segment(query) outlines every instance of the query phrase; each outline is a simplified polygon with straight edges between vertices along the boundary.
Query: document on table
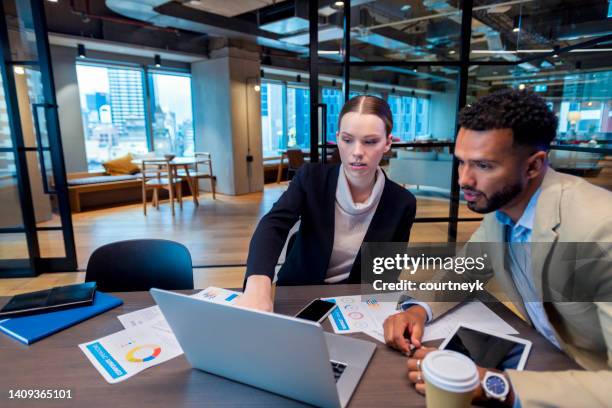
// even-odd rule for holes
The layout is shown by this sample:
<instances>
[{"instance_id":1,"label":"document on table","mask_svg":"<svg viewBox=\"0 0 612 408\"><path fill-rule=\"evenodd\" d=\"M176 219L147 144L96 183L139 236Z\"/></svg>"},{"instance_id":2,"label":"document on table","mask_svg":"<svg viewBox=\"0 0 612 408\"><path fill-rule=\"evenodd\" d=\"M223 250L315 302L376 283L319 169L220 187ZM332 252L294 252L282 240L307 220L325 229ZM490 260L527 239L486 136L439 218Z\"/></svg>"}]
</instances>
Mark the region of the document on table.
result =
<instances>
[{"instance_id":1,"label":"document on table","mask_svg":"<svg viewBox=\"0 0 612 408\"><path fill-rule=\"evenodd\" d=\"M343 296L335 298L329 298L323 299L336 303L337 307L332 312L329 316L329 318L335 333L344 334L348 333L363 332L384 343L383 322L387 317L397 312L395 302L385 302L379 301L375 295L367 296L355 295L353 296Z\"/></svg>"},{"instance_id":2,"label":"document on table","mask_svg":"<svg viewBox=\"0 0 612 408\"><path fill-rule=\"evenodd\" d=\"M323 299L335 302L337 306L328 317L335 332L341 334L362 332L384 343L384 333L383 324L386 318L398 312L395 302L384 302L378 301L375 295L369 296L355 295ZM444 316L426 325L422 341L428 341L446 338L458 324L468 324L476 328L494 331L506 334L518 334L516 330L493 312L480 301L467 302Z\"/></svg>"},{"instance_id":3,"label":"document on table","mask_svg":"<svg viewBox=\"0 0 612 408\"><path fill-rule=\"evenodd\" d=\"M162 363L182 354L183 352L178 342L159 307L157 305L125 314L117 317L126 329L91 342L78 345L108 383L116 383L124 380L147 368ZM210 287L191 296L197 299L219 303L232 303L241 293L214 287Z\"/></svg>"},{"instance_id":4,"label":"document on table","mask_svg":"<svg viewBox=\"0 0 612 408\"><path fill-rule=\"evenodd\" d=\"M118 316L118 318L124 327L126 328L139 326L151 322L155 322L162 325L167 323L160 310L158 305L139 310ZM240 294L240 293L216 287L209 287L191 296L197 299L205 300L217 303L232 303Z\"/></svg>"},{"instance_id":5,"label":"document on table","mask_svg":"<svg viewBox=\"0 0 612 408\"><path fill-rule=\"evenodd\" d=\"M78 345L86 356L107 382L112 383L120 382L152 366L162 363L182 354L182 351L174 339L157 330L152 330L146 325L130 328L90 342Z\"/></svg>"}]
</instances>

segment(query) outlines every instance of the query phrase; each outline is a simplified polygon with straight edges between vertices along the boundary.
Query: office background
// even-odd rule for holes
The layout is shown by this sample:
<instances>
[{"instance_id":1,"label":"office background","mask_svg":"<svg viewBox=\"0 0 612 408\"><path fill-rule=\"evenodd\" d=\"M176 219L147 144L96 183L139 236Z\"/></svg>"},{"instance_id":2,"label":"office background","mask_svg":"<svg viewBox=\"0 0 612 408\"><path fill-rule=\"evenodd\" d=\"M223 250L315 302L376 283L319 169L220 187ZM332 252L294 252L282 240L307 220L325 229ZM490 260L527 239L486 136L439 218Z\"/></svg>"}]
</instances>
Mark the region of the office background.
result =
<instances>
[{"instance_id":1,"label":"office background","mask_svg":"<svg viewBox=\"0 0 612 408\"><path fill-rule=\"evenodd\" d=\"M3 53L0 95L0 194L4 206L0 218L0 277L33 276L55 271L76 273L43 274L35 280L11 280L5 294L82 279L82 271L94 248L122 238L168 238L184 243L191 251L201 285L235 286L244 270L248 241L257 222L286 187L286 182L276 183L279 171L284 181L288 161L282 154L289 149L301 149L311 162L332 159L338 113L345 99L358 94L372 94L388 100L394 116L394 148L383 164L390 177L417 195L419 209L412 239L421 242L466 240L482 218L466 209L458 190L452 157L457 112L465 104L504 86L532 91L542 96L559 118L558 135L550 155L552 167L610 189L610 141L612 137L612 3L608 1L517 0L507 1L400 0L306 1L181 1L145 0L22 1L5 0L0 32ZM144 217L137 189L131 202L115 202L108 193L99 193L77 213L70 201L70 179L100 172L103 162L126 154L190 156L199 151L211 152L218 197L212 200L209 180L201 180L200 206L187 201L183 210L171 217L167 204Z\"/></svg>"}]
</instances>

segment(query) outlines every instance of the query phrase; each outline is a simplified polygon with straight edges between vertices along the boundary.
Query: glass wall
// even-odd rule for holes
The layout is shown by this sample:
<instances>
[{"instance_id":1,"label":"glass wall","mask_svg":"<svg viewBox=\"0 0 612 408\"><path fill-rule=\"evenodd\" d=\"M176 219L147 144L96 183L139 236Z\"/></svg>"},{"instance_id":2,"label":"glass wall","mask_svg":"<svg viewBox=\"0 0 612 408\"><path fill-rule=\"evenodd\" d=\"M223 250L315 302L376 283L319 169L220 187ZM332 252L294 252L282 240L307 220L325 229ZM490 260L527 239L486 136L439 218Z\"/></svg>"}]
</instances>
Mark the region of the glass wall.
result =
<instances>
[{"instance_id":1,"label":"glass wall","mask_svg":"<svg viewBox=\"0 0 612 408\"><path fill-rule=\"evenodd\" d=\"M141 67L128 67L77 62L77 73L88 166L90 171L101 170L103 162L130 153L134 155L144 154L152 150L162 153L172 153L180 156L192 154L194 150L194 137L191 98L191 80L189 75L164 73L156 71L149 73L148 81L145 81L145 69ZM151 111L149 116L145 96L148 91L151 96ZM153 118L149 132L148 117Z\"/></svg>"}]
</instances>

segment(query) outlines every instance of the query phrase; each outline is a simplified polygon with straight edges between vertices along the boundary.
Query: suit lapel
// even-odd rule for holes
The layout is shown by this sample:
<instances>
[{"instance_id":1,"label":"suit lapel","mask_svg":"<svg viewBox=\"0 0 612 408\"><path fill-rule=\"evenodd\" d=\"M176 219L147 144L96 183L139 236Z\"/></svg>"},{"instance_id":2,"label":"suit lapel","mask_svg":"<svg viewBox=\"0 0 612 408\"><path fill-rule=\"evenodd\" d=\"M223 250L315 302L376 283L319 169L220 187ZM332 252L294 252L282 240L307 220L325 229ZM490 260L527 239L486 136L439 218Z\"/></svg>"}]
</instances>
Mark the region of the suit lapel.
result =
<instances>
[{"instance_id":1,"label":"suit lapel","mask_svg":"<svg viewBox=\"0 0 612 408\"><path fill-rule=\"evenodd\" d=\"M562 191L562 183L557 174L553 169L549 168L542 183L540 196L537 203L531 242L536 244L531 246L532 272L537 291L540 299L543 299L542 283L543 281L543 272L547 258L555 244L558 238L556 230L560 223L560 203Z\"/></svg>"},{"instance_id":2,"label":"suit lapel","mask_svg":"<svg viewBox=\"0 0 612 408\"><path fill-rule=\"evenodd\" d=\"M330 229L331 233L322 235L322 239L324 240L322 247L325 251L324 258L328 260L324 268L322 268L319 281L323 282L325 278L331 257L335 234L335 219L336 197L336 192L339 174L341 170L341 165L337 165L330 169L325 183L324 200L322 203L322 218L323 225Z\"/></svg>"}]
</instances>

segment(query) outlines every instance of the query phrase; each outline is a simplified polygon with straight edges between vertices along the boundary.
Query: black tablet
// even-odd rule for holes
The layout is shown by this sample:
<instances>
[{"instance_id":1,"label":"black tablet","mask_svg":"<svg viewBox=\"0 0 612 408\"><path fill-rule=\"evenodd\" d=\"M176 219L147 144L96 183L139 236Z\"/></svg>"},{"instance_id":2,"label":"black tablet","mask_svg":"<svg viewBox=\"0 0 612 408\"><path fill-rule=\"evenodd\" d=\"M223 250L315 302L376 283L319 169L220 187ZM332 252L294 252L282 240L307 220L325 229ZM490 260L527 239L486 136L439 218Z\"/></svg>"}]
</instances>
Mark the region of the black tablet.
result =
<instances>
[{"instance_id":1,"label":"black tablet","mask_svg":"<svg viewBox=\"0 0 612 408\"><path fill-rule=\"evenodd\" d=\"M460 324L455 329L442 343L439 348L442 349L455 351L465 355L474 361L477 365L487 368L495 368L501 371L508 369L522 370L524 367L533 343L528 340L492 331L474 327L464 324Z\"/></svg>"},{"instance_id":2,"label":"black tablet","mask_svg":"<svg viewBox=\"0 0 612 408\"><path fill-rule=\"evenodd\" d=\"M58 287L41 291L27 293L14 296L11 299L0 311L0 317L14 317L57 310L77 306L84 306L92 304L95 296L96 282L87 282L85 283Z\"/></svg>"}]
</instances>

